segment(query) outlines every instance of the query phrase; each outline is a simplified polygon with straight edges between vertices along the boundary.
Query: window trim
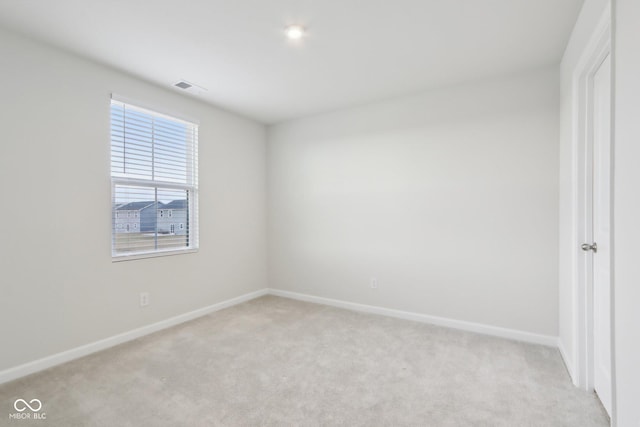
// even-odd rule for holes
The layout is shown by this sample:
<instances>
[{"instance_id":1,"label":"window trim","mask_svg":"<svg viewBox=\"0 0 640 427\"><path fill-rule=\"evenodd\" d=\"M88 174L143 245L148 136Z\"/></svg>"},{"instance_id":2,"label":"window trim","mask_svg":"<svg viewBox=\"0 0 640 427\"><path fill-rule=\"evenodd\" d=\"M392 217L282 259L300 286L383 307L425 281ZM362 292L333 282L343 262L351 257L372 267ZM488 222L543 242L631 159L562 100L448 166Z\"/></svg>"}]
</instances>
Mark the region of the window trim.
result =
<instances>
[{"instance_id":1,"label":"window trim","mask_svg":"<svg viewBox=\"0 0 640 427\"><path fill-rule=\"evenodd\" d=\"M199 210L198 206L199 190L198 165L198 133L199 121L185 118L184 116L169 113L165 110L147 106L148 104L138 102L115 94L111 94L109 111L111 115L111 105L113 101L124 104L129 108L177 122L193 126L195 131L192 165L188 167L193 169L193 184L188 184L133 178L113 177L111 170L111 159L109 173L111 184L111 193L112 207L115 202L116 186L135 186L166 189L183 190L190 194L188 210L192 213L189 217L189 221L195 225L189 228L188 235L189 246L181 248L156 249L149 251L115 254L115 220L112 214L111 235L111 254L112 262L118 262L141 259L161 257L199 252ZM113 128L109 125L109 147L112 148L111 133Z\"/></svg>"},{"instance_id":2,"label":"window trim","mask_svg":"<svg viewBox=\"0 0 640 427\"><path fill-rule=\"evenodd\" d=\"M154 104L112 93L110 97L110 100L126 104L131 108L141 110L145 112L154 114L170 120L177 121L196 126L200 126L200 121L196 119L187 116L179 112L169 110L160 105Z\"/></svg>"}]
</instances>

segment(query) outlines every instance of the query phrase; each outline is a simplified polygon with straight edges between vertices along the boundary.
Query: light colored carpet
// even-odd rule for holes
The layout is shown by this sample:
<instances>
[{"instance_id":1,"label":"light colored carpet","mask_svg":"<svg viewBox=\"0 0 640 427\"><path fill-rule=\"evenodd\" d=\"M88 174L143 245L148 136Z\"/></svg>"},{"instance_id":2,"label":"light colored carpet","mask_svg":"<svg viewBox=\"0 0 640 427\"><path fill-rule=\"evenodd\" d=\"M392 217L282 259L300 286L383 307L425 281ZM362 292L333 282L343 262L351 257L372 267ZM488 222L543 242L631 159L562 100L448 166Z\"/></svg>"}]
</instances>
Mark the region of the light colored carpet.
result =
<instances>
[{"instance_id":1,"label":"light colored carpet","mask_svg":"<svg viewBox=\"0 0 640 427\"><path fill-rule=\"evenodd\" d=\"M412 322L268 296L218 312L190 322L1 386L0 391L0 425L82 426L362 426L607 426L609 420L594 394L573 388L557 350ZM16 398L40 398L47 420L34 421L7 419Z\"/></svg>"}]
</instances>

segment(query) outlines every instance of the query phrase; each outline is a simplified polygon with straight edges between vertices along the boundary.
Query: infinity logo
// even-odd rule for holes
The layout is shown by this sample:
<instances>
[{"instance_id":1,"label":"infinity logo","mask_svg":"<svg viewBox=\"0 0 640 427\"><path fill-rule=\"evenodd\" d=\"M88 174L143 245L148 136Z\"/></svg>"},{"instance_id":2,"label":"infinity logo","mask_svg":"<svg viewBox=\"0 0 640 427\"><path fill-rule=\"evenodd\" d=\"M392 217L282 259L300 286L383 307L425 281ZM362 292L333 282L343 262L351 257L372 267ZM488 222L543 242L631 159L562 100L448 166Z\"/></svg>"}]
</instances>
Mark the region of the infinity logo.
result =
<instances>
[{"instance_id":1,"label":"infinity logo","mask_svg":"<svg viewBox=\"0 0 640 427\"><path fill-rule=\"evenodd\" d=\"M25 411L28 407L32 412L37 412L41 410L42 406L42 405L41 401L37 399L33 399L28 403L23 399L17 399L14 403L14 407L16 411L21 412ZM19 407L19 403L21 403L24 405ZM34 401L37 405L37 409L35 406ZM34 407L33 407L29 404L34 404Z\"/></svg>"}]
</instances>

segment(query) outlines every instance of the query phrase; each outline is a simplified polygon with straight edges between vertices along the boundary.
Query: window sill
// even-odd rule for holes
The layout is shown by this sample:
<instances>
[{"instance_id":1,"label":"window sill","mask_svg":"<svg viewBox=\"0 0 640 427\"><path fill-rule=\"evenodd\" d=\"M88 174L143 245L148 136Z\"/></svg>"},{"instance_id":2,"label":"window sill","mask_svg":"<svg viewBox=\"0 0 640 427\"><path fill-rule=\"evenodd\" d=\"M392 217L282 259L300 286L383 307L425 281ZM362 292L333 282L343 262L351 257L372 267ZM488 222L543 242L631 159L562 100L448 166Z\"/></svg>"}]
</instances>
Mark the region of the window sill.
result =
<instances>
[{"instance_id":1,"label":"window sill","mask_svg":"<svg viewBox=\"0 0 640 427\"><path fill-rule=\"evenodd\" d=\"M134 253L130 255L112 255L112 262L118 262L134 260L140 259L153 258L185 254L194 253L198 252L199 250L197 247L192 249L169 250L163 251L158 251L142 253Z\"/></svg>"}]
</instances>

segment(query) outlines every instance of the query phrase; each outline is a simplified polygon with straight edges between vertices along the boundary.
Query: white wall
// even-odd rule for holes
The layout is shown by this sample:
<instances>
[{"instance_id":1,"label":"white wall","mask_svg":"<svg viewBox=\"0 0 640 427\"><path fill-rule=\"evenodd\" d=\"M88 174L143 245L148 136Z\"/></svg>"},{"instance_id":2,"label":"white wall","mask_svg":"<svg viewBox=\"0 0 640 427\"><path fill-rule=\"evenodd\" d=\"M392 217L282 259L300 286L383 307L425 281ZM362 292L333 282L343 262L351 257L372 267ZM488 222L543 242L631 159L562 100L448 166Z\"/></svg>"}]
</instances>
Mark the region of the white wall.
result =
<instances>
[{"instance_id":1,"label":"white wall","mask_svg":"<svg viewBox=\"0 0 640 427\"><path fill-rule=\"evenodd\" d=\"M614 65L615 80L614 205L614 276L615 335L614 340L616 382L615 386L617 427L640 427L640 227L638 223L640 218L640 54L638 43L640 36L640 3L636 0L615 0L615 36Z\"/></svg>"},{"instance_id":2,"label":"white wall","mask_svg":"<svg viewBox=\"0 0 640 427\"><path fill-rule=\"evenodd\" d=\"M273 288L555 336L558 332L558 69L554 67L517 76L424 93L276 125L268 130L269 246L269 285ZM379 290L369 289L369 277L378 277Z\"/></svg>"},{"instance_id":3,"label":"white wall","mask_svg":"<svg viewBox=\"0 0 640 427\"><path fill-rule=\"evenodd\" d=\"M577 383L577 316L578 309L575 305L578 291L578 278L576 273L578 257L583 255L579 248L582 242L575 224L579 212L578 199L573 195L578 183L578 174L577 165L574 161L578 147L578 130L574 124L579 112L574 102L575 96L574 75L581 59L608 4L608 0L586 0L574 28L561 63L560 144L559 185L560 189L559 208L559 345L574 382Z\"/></svg>"},{"instance_id":4,"label":"white wall","mask_svg":"<svg viewBox=\"0 0 640 427\"><path fill-rule=\"evenodd\" d=\"M265 131L264 126L107 68L0 30L0 75L3 83L0 95L0 180L2 187L0 222L3 228L0 249L0 304L1 370L266 287L266 236ZM198 253L116 263L112 263L110 248L111 236L109 105L112 92L164 110L200 120L200 249ZM142 310L138 305L139 291L150 291L152 304Z\"/></svg>"}]
</instances>

